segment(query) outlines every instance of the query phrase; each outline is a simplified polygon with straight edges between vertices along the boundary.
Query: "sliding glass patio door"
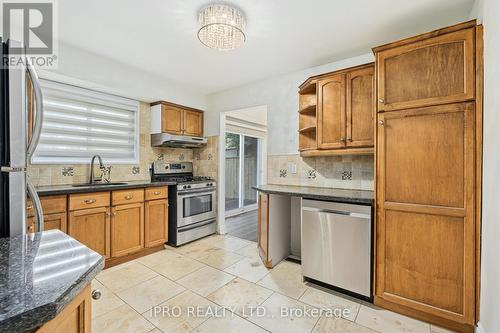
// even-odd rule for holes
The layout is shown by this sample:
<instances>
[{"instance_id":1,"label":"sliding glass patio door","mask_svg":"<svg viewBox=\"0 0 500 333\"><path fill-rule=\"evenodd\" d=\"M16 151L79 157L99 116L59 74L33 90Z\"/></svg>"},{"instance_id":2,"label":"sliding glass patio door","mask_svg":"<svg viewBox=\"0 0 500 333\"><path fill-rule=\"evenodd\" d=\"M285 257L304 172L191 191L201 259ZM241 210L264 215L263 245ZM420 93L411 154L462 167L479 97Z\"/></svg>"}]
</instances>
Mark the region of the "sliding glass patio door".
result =
<instances>
[{"instance_id":1,"label":"sliding glass patio door","mask_svg":"<svg viewBox=\"0 0 500 333\"><path fill-rule=\"evenodd\" d=\"M257 192L252 187L258 185L261 172L260 167L260 159L259 155L260 151L261 139L241 134L227 132L225 135L225 207L226 212L235 213L249 209L255 208L257 203Z\"/></svg>"}]
</instances>

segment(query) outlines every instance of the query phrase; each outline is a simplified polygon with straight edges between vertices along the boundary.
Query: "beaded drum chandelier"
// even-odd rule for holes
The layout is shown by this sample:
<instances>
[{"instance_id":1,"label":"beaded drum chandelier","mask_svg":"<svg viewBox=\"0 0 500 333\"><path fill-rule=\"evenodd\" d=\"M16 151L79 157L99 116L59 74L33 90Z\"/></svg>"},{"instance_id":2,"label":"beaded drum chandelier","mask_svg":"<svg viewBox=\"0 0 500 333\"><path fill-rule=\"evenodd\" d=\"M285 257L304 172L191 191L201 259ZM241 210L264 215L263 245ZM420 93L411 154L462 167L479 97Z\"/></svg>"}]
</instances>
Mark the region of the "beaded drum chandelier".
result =
<instances>
[{"instance_id":1,"label":"beaded drum chandelier","mask_svg":"<svg viewBox=\"0 0 500 333\"><path fill-rule=\"evenodd\" d=\"M224 51L236 49L244 44L246 37L244 32L246 23L243 13L237 8L224 4L211 4L199 11L199 16L198 18L200 26L198 33L198 38L202 44L210 48Z\"/></svg>"}]
</instances>

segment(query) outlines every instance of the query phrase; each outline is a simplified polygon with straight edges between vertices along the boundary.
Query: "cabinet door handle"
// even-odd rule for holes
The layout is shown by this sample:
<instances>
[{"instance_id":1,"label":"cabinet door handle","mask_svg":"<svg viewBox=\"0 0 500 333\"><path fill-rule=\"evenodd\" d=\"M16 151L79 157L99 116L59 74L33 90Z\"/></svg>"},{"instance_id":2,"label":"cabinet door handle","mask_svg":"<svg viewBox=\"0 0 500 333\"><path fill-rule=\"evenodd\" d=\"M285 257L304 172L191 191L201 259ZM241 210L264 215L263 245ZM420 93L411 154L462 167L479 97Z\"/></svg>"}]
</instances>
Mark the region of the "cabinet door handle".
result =
<instances>
[{"instance_id":1,"label":"cabinet door handle","mask_svg":"<svg viewBox=\"0 0 500 333\"><path fill-rule=\"evenodd\" d=\"M162 192L158 191L153 192L154 195L158 195Z\"/></svg>"},{"instance_id":2,"label":"cabinet door handle","mask_svg":"<svg viewBox=\"0 0 500 333\"><path fill-rule=\"evenodd\" d=\"M133 198L133 196L132 195L128 195L124 197L126 198L124 199L129 200Z\"/></svg>"},{"instance_id":3,"label":"cabinet door handle","mask_svg":"<svg viewBox=\"0 0 500 333\"><path fill-rule=\"evenodd\" d=\"M96 199L86 199L84 202L87 204L91 204L96 202Z\"/></svg>"},{"instance_id":4,"label":"cabinet door handle","mask_svg":"<svg viewBox=\"0 0 500 333\"><path fill-rule=\"evenodd\" d=\"M384 100L385 99L381 98L379 100L380 103L384 104Z\"/></svg>"},{"instance_id":5,"label":"cabinet door handle","mask_svg":"<svg viewBox=\"0 0 500 333\"><path fill-rule=\"evenodd\" d=\"M91 294L93 299L95 300L99 300L101 298L102 294L100 290L96 289L97 290L93 290Z\"/></svg>"},{"instance_id":6,"label":"cabinet door handle","mask_svg":"<svg viewBox=\"0 0 500 333\"><path fill-rule=\"evenodd\" d=\"M345 142L346 141L345 137L341 137L340 140L340 141Z\"/></svg>"},{"instance_id":7,"label":"cabinet door handle","mask_svg":"<svg viewBox=\"0 0 500 333\"><path fill-rule=\"evenodd\" d=\"M352 140L353 142L352 137L348 137L347 140L352 142Z\"/></svg>"},{"instance_id":8,"label":"cabinet door handle","mask_svg":"<svg viewBox=\"0 0 500 333\"><path fill-rule=\"evenodd\" d=\"M110 212L106 212L106 214L109 218L111 215L111 213Z\"/></svg>"},{"instance_id":9,"label":"cabinet door handle","mask_svg":"<svg viewBox=\"0 0 500 333\"><path fill-rule=\"evenodd\" d=\"M379 120L378 123L380 125L384 125L385 124L383 120Z\"/></svg>"}]
</instances>

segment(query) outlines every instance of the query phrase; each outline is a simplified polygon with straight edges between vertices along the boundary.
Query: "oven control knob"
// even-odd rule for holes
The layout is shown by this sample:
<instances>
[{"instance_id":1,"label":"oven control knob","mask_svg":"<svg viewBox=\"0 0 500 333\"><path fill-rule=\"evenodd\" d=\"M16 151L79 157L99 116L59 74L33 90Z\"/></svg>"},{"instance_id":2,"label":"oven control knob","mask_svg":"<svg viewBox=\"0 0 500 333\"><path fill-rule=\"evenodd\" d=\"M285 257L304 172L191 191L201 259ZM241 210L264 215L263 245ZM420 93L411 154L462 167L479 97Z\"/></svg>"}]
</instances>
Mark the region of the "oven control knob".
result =
<instances>
[{"instance_id":1,"label":"oven control knob","mask_svg":"<svg viewBox=\"0 0 500 333\"><path fill-rule=\"evenodd\" d=\"M165 169L169 169L169 168L168 164L166 167L165 165Z\"/></svg>"},{"instance_id":2,"label":"oven control knob","mask_svg":"<svg viewBox=\"0 0 500 333\"><path fill-rule=\"evenodd\" d=\"M187 188L190 189L191 187L191 185L188 185Z\"/></svg>"},{"instance_id":3,"label":"oven control knob","mask_svg":"<svg viewBox=\"0 0 500 333\"><path fill-rule=\"evenodd\" d=\"M182 169L185 169L186 168L184 164L182 167Z\"/></svg>"},{"instance_id":4,"label":"oven control knob","mask_svg":"<svg viewBox=\"0 0 500 333\"><path fill-rule=\"evenodd\" d=\"M188 187L185 185L184 184L183 189L186 189Z\"/></svg>"}]
</instances>

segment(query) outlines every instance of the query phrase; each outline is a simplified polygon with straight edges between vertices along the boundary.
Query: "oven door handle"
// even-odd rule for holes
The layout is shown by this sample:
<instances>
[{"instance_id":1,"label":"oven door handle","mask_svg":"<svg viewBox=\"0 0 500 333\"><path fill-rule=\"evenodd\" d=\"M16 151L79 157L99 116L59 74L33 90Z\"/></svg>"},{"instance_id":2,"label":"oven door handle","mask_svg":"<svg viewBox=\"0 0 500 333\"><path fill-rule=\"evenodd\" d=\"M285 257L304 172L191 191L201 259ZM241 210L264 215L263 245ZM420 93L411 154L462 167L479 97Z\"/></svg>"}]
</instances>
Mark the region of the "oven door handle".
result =
<instances>
[{"instance_id":1,"label":"oven door handle","mask_svg":"<svg viewBox=\"0 0 500 333\"><path fill-rule=\"evenodd\" d=\"M184 232L208 225L216 222L216 219L211 219L213 220L210 220L201 224L190 225L185 227L182 227L178 229L178 232Z\"/></svg>"},{"instance_id":2,"label":"oven door handle","mask_svg":"<svg viewBox=\"0 0 500 333\"><path fill-rule=\"evenodd\" d=\"M210 194L216 192L215 188L211 188L211 190L207 191L207 189L194 190L180 191L177 192L179 196L186 196L192 194L196 194L203 193Z\"/></svg>"}]
</instances>

